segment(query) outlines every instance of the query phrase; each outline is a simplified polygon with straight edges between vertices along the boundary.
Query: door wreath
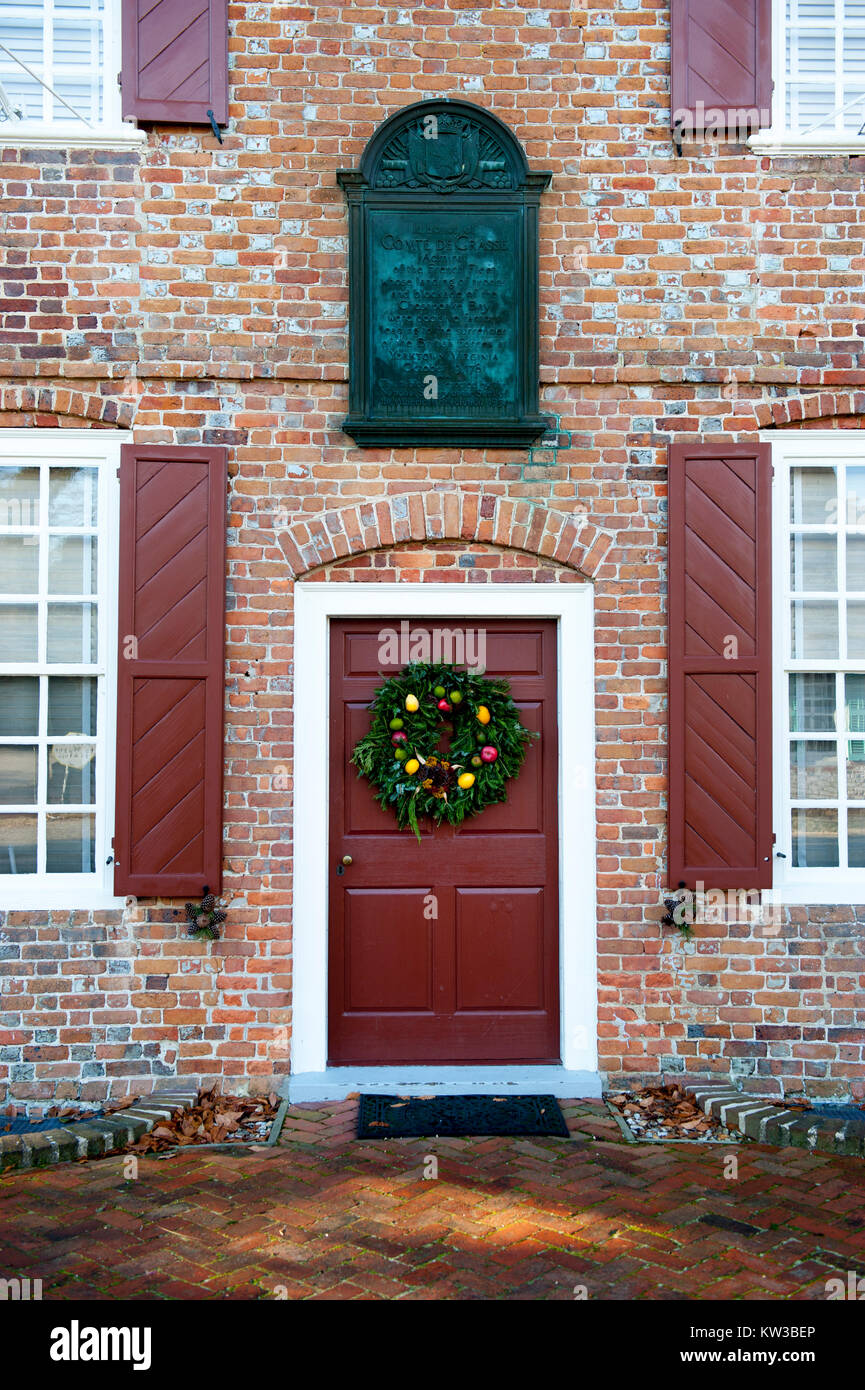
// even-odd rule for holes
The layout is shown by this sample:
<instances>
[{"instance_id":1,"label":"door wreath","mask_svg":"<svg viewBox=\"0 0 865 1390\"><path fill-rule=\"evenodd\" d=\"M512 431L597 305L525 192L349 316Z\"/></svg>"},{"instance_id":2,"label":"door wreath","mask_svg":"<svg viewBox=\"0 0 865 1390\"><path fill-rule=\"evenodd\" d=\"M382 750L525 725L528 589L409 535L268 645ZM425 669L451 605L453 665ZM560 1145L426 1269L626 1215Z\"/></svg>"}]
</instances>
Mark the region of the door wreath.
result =
<instances>
[{"instance_id":1,"label":"door wreath","mask_svg":"<svg viewBox=\"0 0 865 1390\"><path fill-rule=\"evenodd\" d=\"M370 707L374 717L369 732L357 742L350 760L375 788L379 804L394 811L400 830L410 826L420 842L419 819L426 816L438 823L460 824L465 818L507 798L507 782L518 775L531 739L539 736L524 728L505 679L490 679L444 664L411 663L377 689ZM451 734L447 753L438 750L442 735Z\"/></svg>"}]
</instances>

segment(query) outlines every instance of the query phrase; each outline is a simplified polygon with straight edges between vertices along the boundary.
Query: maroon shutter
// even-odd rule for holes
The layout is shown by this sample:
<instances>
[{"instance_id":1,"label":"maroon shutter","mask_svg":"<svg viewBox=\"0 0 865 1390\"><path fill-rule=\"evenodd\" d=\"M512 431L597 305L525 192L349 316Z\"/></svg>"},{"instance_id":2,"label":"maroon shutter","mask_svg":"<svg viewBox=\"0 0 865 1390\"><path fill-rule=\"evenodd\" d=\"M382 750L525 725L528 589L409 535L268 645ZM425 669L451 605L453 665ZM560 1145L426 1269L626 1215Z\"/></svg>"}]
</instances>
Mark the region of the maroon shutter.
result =
<instances>
[{"instance_id":1,"label":"maroon shutter","mask_svg":"<svg viewBox=\"0 0 865 1390\"><path fill-rule=\"evenodd\" d=\"M771 567L771 464L768 444L701 444L670 447L669 506L669 880L671 887L757 889L772 884Z\"/></svg>"},{"instance_id":2,"label":"maroon shutter","mask_svg":"<svg viewBox=\"0 0 865 1390\"><path fill-rule=\"evenodd\" d=\"M221 876L225 596L226 449L218 447L171 447L124 445L121 458L118 694L115 838L115 892L122 895L175 897L200 894L205 885L218 892Z\"/></svg>"},{"instance_id":3,"label":"maroon shutter","mask_svg":"<svg viewBox=\"0 0 865 1390\"><path fill-rule=\"evenodd\" d=\"M122 115L146 121L209 124L211 110L218 124L226 124L228 117L228 0L122 0Z\"/></svg>"},{"instance_id":4,"label":"maroon shutter","mask_svg":"<svg viewBox=\"0 0 865 1390\"><path fill-rule=\"evenodd\" d=\"M771 51L771 0L671 0L671 123L675 131L678 122L686 130L754 130L771 123L772 66Z\"/></svg>"}]
</instances>

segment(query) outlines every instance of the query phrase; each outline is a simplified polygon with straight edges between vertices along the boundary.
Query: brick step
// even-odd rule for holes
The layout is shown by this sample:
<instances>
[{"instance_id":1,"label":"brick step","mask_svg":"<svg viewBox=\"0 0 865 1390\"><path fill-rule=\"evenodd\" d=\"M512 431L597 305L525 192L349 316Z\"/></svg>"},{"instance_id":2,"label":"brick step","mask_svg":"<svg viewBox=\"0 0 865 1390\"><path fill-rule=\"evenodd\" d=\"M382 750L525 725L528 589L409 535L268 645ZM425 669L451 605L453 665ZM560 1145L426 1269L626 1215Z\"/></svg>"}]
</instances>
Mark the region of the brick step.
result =
<instances>
[{"instance_id":1,"label":"brick step","mask_svg":"<svg viewBox=\"0 0 865 1390\"><path fill-rule=\"evenodd\" d=\"M189 1109L198 1097L198 1087L176 1087L156 1090L118 1114L96 1119L80 1121L37 1132L0 1136L0 1172L46 1166L55 1163L99 1156L123 1150L127 1144L138 1140L162 1119L168 1118L179 1109Z\"/></svg>"},{"instance_id":2,"label":"brick step","mask_svg":"<svg viewBox=\"0 0 865 1390\"><path fill-rule=\"evenodd\" d=\"M707 1115L717 1118L730 1129L758 1142L778 1146L789 1146L861 1157L865 1156L865 1112L849 1119L785 1108L766 1097L746 1095L726 1083L710 1082L691 1082L685 1088Z\"/></svg>"}]
</instances>

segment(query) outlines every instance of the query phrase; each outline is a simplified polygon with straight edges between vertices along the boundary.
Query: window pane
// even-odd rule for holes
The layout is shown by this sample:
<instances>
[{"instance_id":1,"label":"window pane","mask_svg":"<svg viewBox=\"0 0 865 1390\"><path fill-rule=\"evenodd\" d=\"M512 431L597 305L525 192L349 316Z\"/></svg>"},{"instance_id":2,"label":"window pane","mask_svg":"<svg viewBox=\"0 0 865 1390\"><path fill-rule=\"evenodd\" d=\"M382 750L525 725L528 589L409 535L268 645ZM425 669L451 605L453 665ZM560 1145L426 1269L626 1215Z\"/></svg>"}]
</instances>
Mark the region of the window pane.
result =
<instances>
[{"instance_id":1,"label":"window pane","mask_svg":"<svg viewBox=\"0 0 865 1390\"><path fill-rule=\"evenodd\" d=\"M817 867L837 867L839 863L838 834L838 811L833 809L793 809L792 814L792 840L793 866L798 868Z\"/></svg>"},{"instance_id":2,"label":"window pane","mask_svg":"<svg viewBox=\"0 0 865 1390\"><path fill-rule=\"evenodd\" d=\"M791 587L798 591L837 591L837 539L833 536L812 536L798 535L791 538Z\"/></svg>"},{"instance_id":3,"label":"window pane","mask_svg":"<svg viewBox=\"0 0 865 1390\"><path fill-rule=\"evenodd\" d=\"M787 18L792 21L801 23L819 21L833 21L835 0L787 0Z\"/></svg>"},{"instance_id":4,"label":"window pane","mask_svg":"<svg viewBox=\"0 0 865 1390\"><path fill-rule=\"evenodd\" d=\"M76 815L63 815L49 814L46 819L46 868L49 873L93 873L95 868L94 839L94 817L88 814Z\"/></svg>"},{"instance_id":5,"label":"window pane","mask_svg":"<svg viewBox=\"0 0 865 1390\"><path fill-rule=\"evenodd\" d=\"M0 526L22 526L35 527L39 525L39 469L14 465L2 465L0 469Z\"/></svg>"},{"instance_id":6,"label":"window pane","mask_svg":"<svg viewBox=\"0 0 865 1390\"><path fill-rule=\"evenodd\" d=\"M848 812L848 863L850 868L860 868L865 867L865 810L857 810L853 809Z\"/></svg>"},{"instance_id":7,"label":"window pane","mask_svg":"<svg viewBox=\"0 0 865 1390\"><path fill-rule=\"evenodd\" d=\"M865 89L859 81L855 87L845 87L843 93L843 104L845 108L850 103L854 103L843 114L843 126L846 131L852 134L858 134L865 121Z\"/></svg>"},{"instance_id":8,"label":"window pane","mask_svg":"<svg viewBox=\"0 0 865 1390\"><path fill-rule=\"evenodd\" d=\"M791 521L796 524L812 523L833 524L837 522L837 494L836 471L832 468L797 467L791 470Z\"/></svg>"},{"instance_id":9,"label":"window pane","mask_svg":"<svg viewBox=\"0 0 865 1390\"><path fill-rule=\"evenodd\" d=\"M38 592L39 574L39 550L37 537L28 536L0 536L0 592L7 594L34 594Z\"/></svg>"},{"instance_id":10,"label":"window pane","mask_svg":"<svg viewBox=\"0 0 865 1390\"><path fill-rule=\"evenodd\" d=\"M49 744L48 755L47 801L52 804L92 804L95 799L95 748L94 744L81 743L77 744Z\"/></svg>"},{"instance_id":11,"label":"window pane","mask_svg":"<svg viewBox=\"0 0 865 1390\"><path fill-rule=\"evenodd\" d=\"M865 592L865 537L848 535L846 543L846 559L847 575L846 586L848 591L857 592Z\"/></svg>"},{"instance_id":12,"label":"window pane","mask_svg":"<svg viewBox=\"0 0 865 1390\"><path fill-rule=\"evenodd\" d=\"M788 36L788 53L790 75L795 78L814 78L820 84L826 84L834 77L835 63L835 33L824 29L794 29Z\"/></svg>"},{"instance_id":13,"label":"window pane","mask_svg":"<svg viewBox=\"0 0 865 1390\"><path fill-rule=\"evenodd\" d=\"M865 675L857 674L847 674L845 678L845 726L850 733L856 734L861 733L865 736Z\"/></svg>"},{"instance_id":14,"label":"window pane","mask_svg":"<svg viewBox=\"0 0 865 1390\"><path fill-rule=\"evenodd\" d=\"M865 526L865 467L855 466L848 466L846 487L847 497L847 524L853 526Z\"/></svg>"},{"instance_id":15,"label":"window pane","mask_svg":"<svg viewBox=\"0 0 865 1390\"><path fill-rule=\"evenodd\" d=\"M97 703L97 681L93 678L51 677L48 682L48 714L47 731L50 736L96 735Z\"/></svg>"},{"instance_id":16,"label":"window pane","mask_svg":"<svg viewBox=\"0 0 865 1390\"><path fill-rule=\"evenodd\" d=\"M102 6L64 6L55 0L54 47L55 90L88 119L98 121L101 117L102 22L98 12ZM55 103L54 115L56 119L69 119L71 114L59 103Z\"/></svg>"},{"instance_id":17,"label":"window pane","mask_svg":"<svg viewBox=\"0 0 865 1390\"><path fill-rule=\"evenodd\" d=\"M865 602L849 602L847 606L847 622L848 656L853 659L860 659L865 657Z\"/></svg>"},{"instance_id":18,"label":"window pane","mask_svg":"<svg viewBox=\"0 0 865 1390\"><path fill-rule=\"evenodd\" d=\"M94 604L87 603L78 605L51 604L48 609L47 640L47 660L52 663L74 663L94 664L97 658L97 633L96 608Z\"/></svg>"},{"instance_id":19,"label":"window pane","mask_svg":"<svg viewBox=\"0 0 865 1390\"><path fill-rule=\"evenodd\" d=\"M22 736L38 734L39 684L38 677L1 677L0 682L0 735Z\"/></svg>"},{"instance_id":20,"label":"window pane","mask_svg":"<svg viewBox=\"0 0 865 1390\"><path fill-rule=\"evenodd\" d=\"M38 751L36 746L18 746L0 745L0 803L8 805L27 805L35 803L37 799L37 759Z\"/></svg>"},{"instance_id":21,"label":"window pane","mask_svg":"<svg viewBox=\"0 0 865 1390\"><path fill-rule=\"evenodd\" d=\"M796 600L791 604L791 624L792 656L797 659L837 659L839 654L838 623L838 604L834 602L807 602Z\"/></svg>"},{"instance_id":22,"label":"window pane","mask_svg":"<svg viewBox=\"0 0 865 1390\"><path fill-rule=\"evenodd\" d=\"M835 727L836 681L833 673L793 674L789 676L790 728L792 732L832 732Z\"/></svg>"},{"instance_id":23,"label":"window pane","mask_svg":"<svg viewBox=\"0 0 865 1390\"><path fill-rule=\"evenodd\" d=\"M77 527L86 526L96 526L98 493L97 484L97 470L89 467L70 468L52 467L50 473L49 500L49 525Z\"/></svg>"},{"instance_id":24,"label":"window pane","mask_svg":"<svg viewBox=\"0 0 865 1390\"><path fill-rule=\"evenodd\" d=\"M38 656L37 637L37 610L35 605L12 605L0 604L0 662L11 663L36 662Z\"/></svg>"},{"instance_id":25,"label":"window pane","mask_svg":"<svg viewBox=\"0 0 865 1390\"><path fill-rule=\"evenodd\" d=\"M42 4L15 5L15 10L0 10L0 40L36 74L43 75L43 33ZM13 109L18 108L25 119L41 119L43 111L43 90L36 78L27 72L7 53L0 51L0 78Z\"/></svg>"},{"instance_id":26,"label":"window pane","mask_svg":"<svg viewBox=\"0 0 865 1390\"><path fill-rule=\"evenodd\" d=\"M0 815L0 874L22 874L35 873L37 869L37 817L28 815Z\"/></svg>"},{"instance_id":27,"label":"window pane","mask_svg":"<svg viewBox=\"0 0 865 1390\"><path fill-rule=\"evenodd\" d=\"M790 748L791 794L794 799L827 800L836 798L838 794L837 777L837 750L834 742L798 741L792 743Z\"/></svg>"},{"instance_id":28,"label":"window pane","mask_svg":"<svg viewBox=\"0 0 865 1390\"><path fill-rule=\"evenodd\" d=\"M833 113L836 105L834 86L821 86L792 83L787 87L786 98L786 117L788 126L791 130L804 132L821 123L819 128L828 132L834 129Z\"/></svg>"},{"instance_id":29,"label":"window pane","mask_svg":"<svg viewBox=\"0 0 865 1390\"><path fill-rule=\"evenodd\" d=\"M851 739L848 744L847 763L847 795L850 800L865 800L865 738L862 739Z\"/></svg>"},{"instance_id":30,"label":"window pane","mask_svg":"<svg viewBox=\"0 0 865 1390\"><path fill-rule=\"evenodd\" d=\"M95 537L52 536L49 541L48 576L48 594L91 594L97 591L97 541Z\"/></svg>"}]
</instances>

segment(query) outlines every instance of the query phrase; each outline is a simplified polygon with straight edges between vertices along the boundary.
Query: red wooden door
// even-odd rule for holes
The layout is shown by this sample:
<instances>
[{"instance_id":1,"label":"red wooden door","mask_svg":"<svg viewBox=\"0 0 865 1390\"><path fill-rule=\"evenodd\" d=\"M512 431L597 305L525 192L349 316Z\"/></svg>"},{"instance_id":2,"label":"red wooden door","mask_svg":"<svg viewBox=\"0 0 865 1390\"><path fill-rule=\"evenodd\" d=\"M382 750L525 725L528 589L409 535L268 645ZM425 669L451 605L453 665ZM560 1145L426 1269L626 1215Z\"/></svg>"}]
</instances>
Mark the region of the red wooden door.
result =
<instances>
[{"instance_id":1,"label":"red wooden door","mask_svg":"<svg viewBox=\"0 0 865 1390\"><path fill-rule=\"evenodd\" d=\"M331 756L329 992L329 1061L334 1064L547 1062L559 1060L556 627L553 621L502 620L464 625L449 619L412 620L409 631L484 627L487 675L507 677L525 725L542 736L531 745L519 777L510 783L509 799L456 827L421 824L422 843L409 831L399 831L349 761L354 744L369 727L368 705L382 677L396 670L382 666L379 654L382 629L399 627L399 620L335 620L331 627ZM345 854L353 860L341 875L336 872Z\"/></svg>"}]
</instances>

